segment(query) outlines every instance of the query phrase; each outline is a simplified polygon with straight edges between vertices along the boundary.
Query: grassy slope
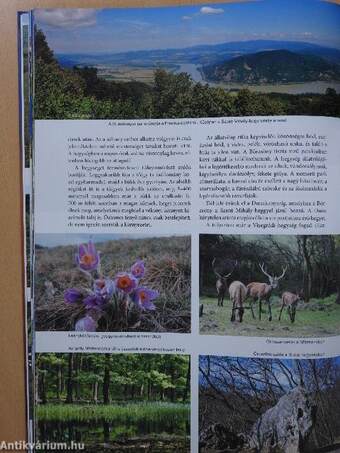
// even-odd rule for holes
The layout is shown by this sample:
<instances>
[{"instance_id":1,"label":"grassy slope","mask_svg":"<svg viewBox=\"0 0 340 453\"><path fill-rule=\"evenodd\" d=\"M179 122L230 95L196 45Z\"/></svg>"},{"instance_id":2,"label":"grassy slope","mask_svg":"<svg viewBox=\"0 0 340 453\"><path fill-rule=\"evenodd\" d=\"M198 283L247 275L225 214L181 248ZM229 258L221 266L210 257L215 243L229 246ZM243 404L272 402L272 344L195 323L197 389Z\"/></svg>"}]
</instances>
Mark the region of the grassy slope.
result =
<instances>
[{"instance_id":1,"label":"grassy slope","mask_svg":"<svg viewBox=\"0 0 340 453\"><path fill-rule=\"evenodd\" d=\"M261 322L258 319L258 304L254 304L254 311L257 319L253 320L249 309L246 309L242 324L238 323L233 324L230 322L231 308L230 300L224 300L224 307L218 307L216 298L212 298L202 297L199 302L204 305L204 313L200 320L200 333L204 334L227 335L264 336L289 337L296 337L300 336L307 337L333 335L340 334L340 306L335 304L335 295L322 300L316 300L314 299L309 302L311 309L298 309L296 315L296 320L294 324L291 324L288 314L284 309L280 323L278 320L280 306L278 297L272 299L272 305L273 321L269 322L266 308L264 305ZM249 300L246 300L246 307L249 307Z\"/></svg>"}]
</instances>

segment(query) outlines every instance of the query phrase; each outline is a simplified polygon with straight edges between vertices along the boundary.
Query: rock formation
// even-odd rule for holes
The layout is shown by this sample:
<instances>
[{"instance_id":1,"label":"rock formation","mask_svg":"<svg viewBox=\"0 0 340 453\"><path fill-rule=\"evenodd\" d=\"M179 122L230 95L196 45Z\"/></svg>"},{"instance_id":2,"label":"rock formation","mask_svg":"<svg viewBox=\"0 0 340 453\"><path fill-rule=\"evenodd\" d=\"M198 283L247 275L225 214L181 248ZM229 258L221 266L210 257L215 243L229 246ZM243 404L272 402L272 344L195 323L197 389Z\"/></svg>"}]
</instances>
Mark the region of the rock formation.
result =
<instances>
[{"instance_id":1,"label":"rock formation","mask_svg":"<svg viewBox=\"0 0 340 453\"><path fill-rule=\"evenodd\" d=\"M275 406L267 410L256 422L253 426L248 441L249 448L253 449L258 452L265 453L279 452L286 453L299 453L312 430L315 422L316 407L314 401L304 388L298 386L281 397Z\"/></svg>"}]
</instances>

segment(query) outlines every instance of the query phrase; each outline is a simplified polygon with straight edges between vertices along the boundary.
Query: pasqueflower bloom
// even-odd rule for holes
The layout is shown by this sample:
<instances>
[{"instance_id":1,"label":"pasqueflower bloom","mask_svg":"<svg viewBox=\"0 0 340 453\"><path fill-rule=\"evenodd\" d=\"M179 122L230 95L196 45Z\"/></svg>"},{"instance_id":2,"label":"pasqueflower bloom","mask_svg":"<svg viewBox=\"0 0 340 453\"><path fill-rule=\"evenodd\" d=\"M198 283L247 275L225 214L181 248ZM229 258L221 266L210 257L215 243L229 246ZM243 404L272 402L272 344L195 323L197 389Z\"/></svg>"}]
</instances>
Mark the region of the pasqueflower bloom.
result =
<instances>
[{"instance_id":1,"label":"pasqueflower bloom","mask_svg":"<svg viewBox=\"0 0 340 453\"><path fill-rule=\"evenodd\" d=\"M67 289L64 293L64 301L67 303L71 304L76 303L81 301L82 297L82 293L78 290L74 288L69 288L71 289Z\"/></svg>"},{"instance_id":2,"label":"pasqueflower bloom","mask_svg":"<svg viewBox=\"0 0 340 453\"><path fill-rule=\"evenodd\" d=\"M131 270L131 274L135 277L139 279L143 277L145 273L145 266L144 261L140 260L138 260L132 265Z\"/></svg>"},{"instance_id":3,"label":"pasqueflower bloom","mask_svg":"<svg viewBox=\"0 0 340 453\"><path fill-rule=\"evenodd\" d=\"M102 306L106 303L106 299L101 296L99 296L95 294L91 294L85 298L83 302L86 307L86 309L101 309Z\"/></svg>"},{"instance_id":4,"label":"pasqueflower bloom","mask_svg":"<svg viewBox=\"0 0 340 453\"><path fill-rule=\"evenodd\" d=\"M136 278L131 274L125 272L121 272L116 275L115 280L115 287L126 294L130 294L133 290L135 290L138 285L138 282Z\"/></svg>"},{"instance_id":5,"label":"pasqueflower bloom","mask_svg":"<svg viewBox=\"0 0 340 453\"><path fill-rule=\"evenodd\" d=\"M114 282L112 280L108 279L101 278L94 281L94 291L95 295L96 295L105 299L105 300L109 300L113 293L115 288Z\"/></svg>"},{"instance_id":6,"label":"pasqueflower bloom","mask_svg":"<svg viewBox=\"0 0 340 453\"><path fill-rule=\"evenodd\" d=\"M149 289L145 287L138 287L134 292L132 296L132 300L136 303L137 306L143 310L155 310L156 308L152 301L152 300L156 299L159 295L159 292L154 290Z\"/></svg>"},{"instance_id":7,"label":"pasqueflower bloom","mask_svg":"<svg viewBox=\"0 0 340 453\"><path fill-rule=\"evenodd\" d=\"M78 253L76 256L76 260L77 264L82 270L89 271L97 269L100 259L99 254L96 250L94 243L90 240L87 244L81 244L79 247Z\"/></svg>"},{"instance_id":8,"label":"pasqueflower bloom","mask_svg":"<svg viewBox=\"0 0 340 453\"><path fill-rule=\"evenodd\" d=\"M84 317L79 319L76 323L75 326L75 331L80 331L95 332L96 330L97 324L95 320L91 317L87 315L87 316Z\"/></svg>"}]
</instances>

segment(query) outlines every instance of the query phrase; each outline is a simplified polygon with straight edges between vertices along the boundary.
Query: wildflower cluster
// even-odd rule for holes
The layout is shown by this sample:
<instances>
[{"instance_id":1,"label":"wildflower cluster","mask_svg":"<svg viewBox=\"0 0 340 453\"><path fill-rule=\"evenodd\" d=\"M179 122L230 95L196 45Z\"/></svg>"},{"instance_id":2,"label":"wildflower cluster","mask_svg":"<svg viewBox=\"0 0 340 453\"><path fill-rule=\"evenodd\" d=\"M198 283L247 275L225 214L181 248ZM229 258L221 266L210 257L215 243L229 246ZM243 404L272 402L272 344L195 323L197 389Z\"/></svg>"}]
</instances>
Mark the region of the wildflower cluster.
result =
<instances>
[{"instance_id":1,"label":"wildflower cluster","mask_svg":"<svg viewBox=\"0 0 340 453\"><path fill-rule=\"evenodd\" d=\"M92 241L87 244L81 244L75 258L77 265L90 279L90 288L69 288L64 293L64 301L68 304L82 304L86 310L86 315L76 321L75 326L75 331L96 331L99 319L106 314L112 306L117 318L125 317L126 323L129 306L134 305L139 311L150 310L155 310L156 308L153 302L159 295L158 291L153 290L141 285L140 281L145 276L145 263L141 260L136 261L128 272L118 272L112 279L106 277L101 273L100 264L100 255Z\"/></svg>"}]
</instances>

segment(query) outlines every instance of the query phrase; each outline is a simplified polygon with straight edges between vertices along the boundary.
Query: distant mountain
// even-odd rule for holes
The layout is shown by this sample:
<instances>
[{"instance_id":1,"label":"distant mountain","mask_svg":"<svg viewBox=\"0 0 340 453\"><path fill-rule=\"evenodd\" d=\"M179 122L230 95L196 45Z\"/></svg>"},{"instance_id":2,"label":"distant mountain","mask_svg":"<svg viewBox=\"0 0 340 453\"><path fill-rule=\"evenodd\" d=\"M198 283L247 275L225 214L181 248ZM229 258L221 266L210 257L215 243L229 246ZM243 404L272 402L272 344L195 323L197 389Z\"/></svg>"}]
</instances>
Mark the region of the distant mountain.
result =
<instances>
[{"instance_id":1,"label":"distant mountain","mask_svg":"<svg viewBox=\"0 0 340 453\"><path fill-rule=\"evenodd\" d=\"M211 65L203 67L205 79L211 81L219 81L237 83L259 84L260 83L276 83L299 82L340 80L340 66L329 62L322 58L312 55L303 55L285 50L276 50L255 53L235 58L226 62Z\"/></svg>"},{"instance_id":2,"label":"distant mountain","mask_svg":"<svg viewBox=\"0 0 340 453\"><path fill-rule=\"evenodd\" d=\"M321 46L304 42L284 41L266 40L256 40L252 41L231 42L213 45L202 45L180 49L162 49L124 52L118 53L84 54L56 54L56 57L61 65L65 67L71 67L77 65L83 66L87 65L90 66L105 65L112 66L119 65L142 66L149 67L163 65L178 65L188 63L205 66L227 61L239 56L266 51L279 50L283 49L305 55L313 55L321 57L330 62L340 64L340 50Z\"/></svg>"}]
</instances>

